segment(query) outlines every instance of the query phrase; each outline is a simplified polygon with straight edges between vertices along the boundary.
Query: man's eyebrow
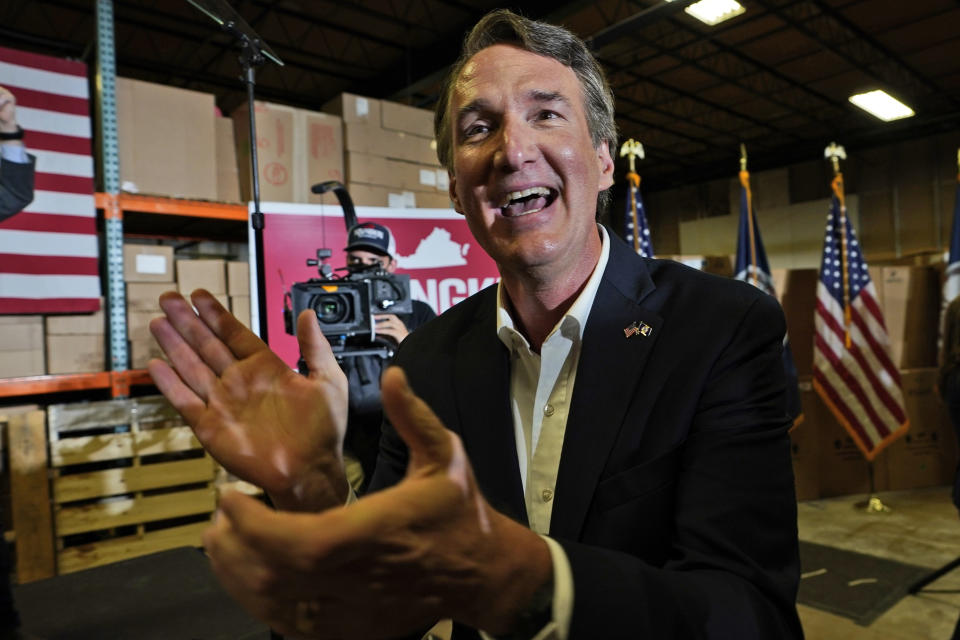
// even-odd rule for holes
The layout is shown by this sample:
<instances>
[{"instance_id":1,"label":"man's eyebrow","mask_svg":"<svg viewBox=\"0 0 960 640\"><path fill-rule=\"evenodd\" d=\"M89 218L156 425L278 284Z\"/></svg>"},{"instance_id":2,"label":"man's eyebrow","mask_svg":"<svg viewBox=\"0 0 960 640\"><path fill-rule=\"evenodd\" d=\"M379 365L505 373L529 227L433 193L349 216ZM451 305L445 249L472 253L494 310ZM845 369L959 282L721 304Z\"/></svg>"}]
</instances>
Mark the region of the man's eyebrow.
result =
<instances>
[{"instance_id":1,"label":"man's eyebrow","mask_svg":"<svg viewBox=\"0 0 960 640\"><path fill-rule=\"evenodd\" d=\"M553 102L560 102L568 105L572 103L570 101L562 92L534 89L527 93L528 98L536 102L546 103Z\"/></svg>"}]
</instances>

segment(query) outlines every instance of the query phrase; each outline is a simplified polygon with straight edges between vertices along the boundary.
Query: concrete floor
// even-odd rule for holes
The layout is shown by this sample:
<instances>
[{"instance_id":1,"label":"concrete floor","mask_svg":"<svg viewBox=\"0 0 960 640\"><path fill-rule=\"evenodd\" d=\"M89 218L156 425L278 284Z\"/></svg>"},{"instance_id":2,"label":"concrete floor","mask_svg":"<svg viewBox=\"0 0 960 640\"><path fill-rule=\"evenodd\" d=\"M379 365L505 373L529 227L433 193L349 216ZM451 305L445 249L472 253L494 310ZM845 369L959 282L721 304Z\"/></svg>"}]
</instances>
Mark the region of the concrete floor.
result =
<instances>
[{"instance_id":1,"label":"concrete floor","mask_svg":"<svg viewBox=\"0 0 960 640\"><path fill-rule=\"evenodd\" d=\"M865 494L798 503L799 539L887 558L936 570L960 555L960 518L951 501L948 486L909 491L883 492L876 495L891 509L888 513L869 513L856 505L865 501ZM925 587L930 590L948 590L956 593L922 592L915 596L906 596L868 627L859 626L849 619L802 605L798 609L808 640L950 640L960 613L960 567Z\"/></svg>"}]
</instances>

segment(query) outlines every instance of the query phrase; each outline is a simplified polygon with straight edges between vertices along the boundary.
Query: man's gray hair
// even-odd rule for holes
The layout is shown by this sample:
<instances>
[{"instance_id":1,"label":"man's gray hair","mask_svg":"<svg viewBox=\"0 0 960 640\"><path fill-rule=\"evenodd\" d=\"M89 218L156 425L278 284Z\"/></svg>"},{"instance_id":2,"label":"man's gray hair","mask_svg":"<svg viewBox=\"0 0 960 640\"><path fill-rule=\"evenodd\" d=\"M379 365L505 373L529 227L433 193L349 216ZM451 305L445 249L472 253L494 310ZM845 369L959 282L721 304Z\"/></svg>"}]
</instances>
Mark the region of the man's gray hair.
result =
<instances>
[{"instance_id":1,"label":"man's gray hair","mask_svg":"<svg viewBox=\"0 0 960 640\"><path fill-rule=\"evenodd\" d=\"M572 70L579 79L584 95L586 117L594 148L605 142L608 146L611 156L615 158L616 134L613 96L603 71L583 41L565 28L531 20L505 9L498 9L487 14L474 27L465 39L461 54L450 70L436 107L434 122L438 157L441 165L449 171L453 169L453 143L451 115L449 111L451 98L457 79L470 58L485 48L498 44L510 44L532 53L557 60ZM598 215L607 205L610 195L606 189L598 195Z\"/></svg>"}]
</instances>

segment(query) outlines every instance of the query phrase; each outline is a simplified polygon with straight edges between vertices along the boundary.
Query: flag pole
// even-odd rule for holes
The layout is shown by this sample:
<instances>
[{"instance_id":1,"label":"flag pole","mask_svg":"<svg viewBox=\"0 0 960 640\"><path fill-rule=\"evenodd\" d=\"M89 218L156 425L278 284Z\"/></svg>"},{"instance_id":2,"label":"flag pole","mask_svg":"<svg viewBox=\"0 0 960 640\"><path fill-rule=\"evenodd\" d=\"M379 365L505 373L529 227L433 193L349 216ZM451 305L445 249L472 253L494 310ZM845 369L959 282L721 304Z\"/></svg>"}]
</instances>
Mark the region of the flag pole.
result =
<instances>
[{"instance_id":1,"label":"flag pole","mask_svg":"<svg viewBox=\"0 0 960 640\"><path fill-rule=\"evenodd\" d=\"M739 175L741 184L745 191L747 202L747 213L751 271L750 275L753 285L757 287L758 281L757 271L758 272L752 201L752 194L749 182L749 173L747 170L747 154L745 145L741 142L740 173Z\"/></svg>"},{"instance_id":2,"label":"flag pole","mask_svg":"<svg viewBox=\"0 0 960 640\"><path fill-rule=\"evenodd\" d=\"M846 229L847 223L843 177L839 163L841 159L846 160L846 154L844 148L833 141L825 150L825 157L831 160L834 172L834 178L831 184L832 190L840 205L840 218L839 222L841 242L841 271L843 286L843 296L845 343L846 348L850 349L852 345L850 333L851 318L847 236Z\"/></svg>"},{"instance_id":3,"label":"flag pole","mask_svg":"<svg viewBox=\"0 0 960 640\"><path fill-rule=\"evenodd\" d=\"M630 186L629 192L631 216L632 220L633 238L634 251L638 253L640 249L639 226L636 208L636 198L640 183L640 177L635 170L635 160L638 156L642 160L645 156L643 147L641 143L631 138L624 142L620 151L620 157L628 157L629 167L629 171L626 176Z\"/></svg>"}]
</instances>

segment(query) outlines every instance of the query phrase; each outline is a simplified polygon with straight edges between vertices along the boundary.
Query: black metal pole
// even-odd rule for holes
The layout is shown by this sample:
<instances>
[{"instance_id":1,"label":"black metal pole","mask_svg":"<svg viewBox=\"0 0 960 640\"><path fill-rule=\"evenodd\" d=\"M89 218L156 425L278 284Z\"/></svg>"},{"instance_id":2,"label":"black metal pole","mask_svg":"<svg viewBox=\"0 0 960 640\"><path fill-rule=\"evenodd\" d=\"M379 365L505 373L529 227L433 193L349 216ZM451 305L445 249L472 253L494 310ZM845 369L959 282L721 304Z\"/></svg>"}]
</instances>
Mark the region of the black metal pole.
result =
<instances>
[{"instance_id":1,"label":"black metal pole","mask_svg":"<svg viewBox=\"0 0 960 640\"><path fill-rule=\"evenodd\" d=\"M255 260L257 275L258 309L258 317L259 335L264 342L268 342L268 328L265 286L264 251L263 233L265 225L264 216L260 209L260 194L255 113L255 100L254 96L255 78L255 71L254 66L246 53L240 57L244 68L244 78L247 89L247 93L252 179L252 185L254 209L251 215L251 224L254 234Z\"/></svg>"}]
</instances>

